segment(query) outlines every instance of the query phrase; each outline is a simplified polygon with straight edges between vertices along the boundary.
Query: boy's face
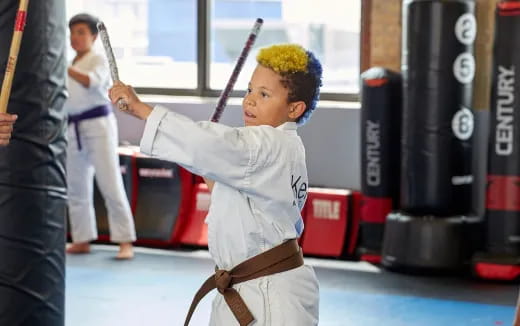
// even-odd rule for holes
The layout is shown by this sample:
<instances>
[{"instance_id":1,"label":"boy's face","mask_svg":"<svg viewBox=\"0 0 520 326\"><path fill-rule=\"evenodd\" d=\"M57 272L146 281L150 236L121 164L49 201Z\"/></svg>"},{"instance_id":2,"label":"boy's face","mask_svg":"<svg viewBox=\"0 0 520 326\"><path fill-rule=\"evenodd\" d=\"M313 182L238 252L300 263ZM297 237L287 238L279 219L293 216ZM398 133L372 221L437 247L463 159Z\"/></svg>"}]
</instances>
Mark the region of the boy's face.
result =
<instances>
[{"instance_id":1,"label":"boy's face","mask_svg":"<svg viewBox=\"0 0 520 326\"><path fill-rule=\"evenodd\" d=\"M290 105L288 102L288 89L283 86L280 80L281 76L272 70L261 65L257 65L249 83L248 89L243 101L243 114L245 125L249 126L268 125L276 127L286 122L291 120L289 116Z\"/></svg>"},{"instance_id":2,"label":"boy's face","mask_svg":"<svg viewBox=\"0 0 520 326\"><path fill-rule=\"evenodd\" d=\"M97 35L93 34L92 33L87 24L83 23L78 23L71 26L70 31L71 29L70 37L71 45L74 50L79 53L84 53L90 51L96 39Z\"/></svg>"}]
</instances>

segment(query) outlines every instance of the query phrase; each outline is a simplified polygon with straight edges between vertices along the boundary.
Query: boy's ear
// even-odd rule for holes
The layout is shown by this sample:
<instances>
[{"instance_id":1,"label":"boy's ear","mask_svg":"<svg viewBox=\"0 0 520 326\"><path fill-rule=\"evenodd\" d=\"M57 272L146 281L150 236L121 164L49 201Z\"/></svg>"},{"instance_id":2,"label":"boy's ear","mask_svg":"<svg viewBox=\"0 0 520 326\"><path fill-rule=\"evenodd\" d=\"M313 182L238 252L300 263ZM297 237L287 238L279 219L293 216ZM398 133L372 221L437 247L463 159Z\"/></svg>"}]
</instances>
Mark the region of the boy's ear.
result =
<instances>
[{"instance_id":1,"label":"boy's ear","mask_svg":"<svg viewBox=\"0 0 520 326\"><path fill-rule=\"evenodd\" d=\"M306 109L306 105L304 101L296 101L298 102L293 102L289 104L289 118L295 120L296 120L302 115L303 115Z\"/></svg>"}]
</instances>

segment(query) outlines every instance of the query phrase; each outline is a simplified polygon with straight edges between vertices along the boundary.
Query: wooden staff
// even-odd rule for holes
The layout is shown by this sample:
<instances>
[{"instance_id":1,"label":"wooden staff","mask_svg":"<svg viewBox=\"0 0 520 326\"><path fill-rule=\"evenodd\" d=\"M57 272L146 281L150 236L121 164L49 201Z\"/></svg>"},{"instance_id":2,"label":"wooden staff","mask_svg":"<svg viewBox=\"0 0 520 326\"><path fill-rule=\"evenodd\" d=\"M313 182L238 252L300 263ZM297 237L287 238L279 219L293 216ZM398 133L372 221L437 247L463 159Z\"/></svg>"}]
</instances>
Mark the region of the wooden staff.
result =
<instances>
[{"instance_id":1,"label":"wooden staff","mask_svg":"<svg viewBox=\"0 0 520 326\"><path fill-rule=\"evenodd\" d=\"M28 4L29 0L20 0L19 9L17 13L10 51L1 91L0 96L0 113L7 113L7 107L11 91L18 56L19 52L24 29L26 21Z\"/></svg>"}]
</instances>

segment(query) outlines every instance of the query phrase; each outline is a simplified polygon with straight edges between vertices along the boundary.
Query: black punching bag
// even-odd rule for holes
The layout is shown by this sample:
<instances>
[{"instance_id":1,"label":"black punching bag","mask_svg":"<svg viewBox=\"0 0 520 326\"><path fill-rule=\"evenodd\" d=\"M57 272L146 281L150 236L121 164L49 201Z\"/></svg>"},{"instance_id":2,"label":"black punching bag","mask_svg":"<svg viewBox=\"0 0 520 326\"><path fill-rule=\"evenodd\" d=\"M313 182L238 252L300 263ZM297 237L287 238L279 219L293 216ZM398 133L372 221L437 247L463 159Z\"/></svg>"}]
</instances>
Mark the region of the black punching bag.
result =
<instances>
[{"instance_id":1,"label":"black punching bag","mask_svg":"<svg viewBox=\"0 0 520 326\"><path fill-rule=\"evenodd\" d=\"M361 209L361 226L360 249L361 258L363 261L365 255L380 255L386 218L392 209L396 209L399 198L400 139L402 86L400 74L381 67L374 67L361 74L362 89L361 94L361 187L363 198Z\"/></svg>"},{"instance_id":2,"label":"black punching bag","mask_svg":"<svg viewBox=\"0 0 520 326\"><path fill-rule=\"evenodd\" d=\"M505 254L518 257L520 253L520 81L515 72L520 71L520 2L504 1L498 5L496 24L496 34L495 41L493 83L491 99L491 119L488 168L488 181L486 207L488 252L495 254Z\"/></svg>"},{"instance_id":3,"label":"black punching bag","mask_svg":"<svg viewBox=\"0 0 520 326\"><path fill-rule=\"evenodd\" d=\"M7 109L9 113L18 115L10 145L0 148L0 325L11 326L64 326L65 259L64 254L65 238L66 184L65 166L66 152L65 130L66 126L66 115L62 108L66 98L65 87L66 65L65 56L66 28L64 0L30 0L26 23L15 73L11 95ZM15 0L0 0L0 81L3 80L19 2Z\"/></svg>"},{"instance_id":4,"label":"black punching bag","mask_svg":"<svg viewBox=\"0 0 520 326\"><path fill-rule=\"evenodd\" d=\"M520 278L520 85L516 73L520 67L520 59L518 55L520 48L520 1L502 1L497 5L494 51L493 78L490 106L490 128L488 154L488 169L486 193L486 207L487 233L486 251L475 254L474 259L474 272L479 278L510 281Z\"/></svg>"},{"instance_id":5,"label":"black punching bag","mask_svg":"<svg viewBox=\"0 0 520 326\"><path fill-rule=\"evenodd\" d=\"M475 61L473 55L473 46L476 35L475 2L470 0L406 0L403 5L403 45L402 52L403 100L403 113L400 204L401 211L388 214L383 244L382 265L394 269L431 270L458 270L469 260L474 250L472 241L480 219L466 217L472 213L472 156L473 114L471 108L473 79L475 72Z\"/></svg>"},{"instance_id":6,"label":"black punching bag","mask_svg":"<svg viewBox=\"0 0 520 326\"><path fill-rule=\"evenodd\" d=\"M476 36L475 5L473 1L465 0L407 0L403 6L403 53L402 68L404 93L403 102L403 120L401 182L401 207L405 212L416 215L431 214L437 216L448 216L471 213L473 175L471 168L471 138L473 133L472 92L472 83L475 71L475 61L473 55L473 44Z\"/></svg>"}]
</instances>

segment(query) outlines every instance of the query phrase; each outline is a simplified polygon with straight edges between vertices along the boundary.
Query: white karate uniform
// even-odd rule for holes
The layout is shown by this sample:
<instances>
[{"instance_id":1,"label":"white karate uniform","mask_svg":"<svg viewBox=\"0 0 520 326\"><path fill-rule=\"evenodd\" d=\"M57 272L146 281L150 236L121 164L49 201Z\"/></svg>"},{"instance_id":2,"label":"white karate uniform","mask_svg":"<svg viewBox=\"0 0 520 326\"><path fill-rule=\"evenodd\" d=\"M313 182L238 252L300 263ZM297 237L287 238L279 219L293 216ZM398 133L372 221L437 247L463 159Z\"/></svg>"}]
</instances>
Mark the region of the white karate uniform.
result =
<instances>
[{"instance_id":1,"label":"white karate uniform","mask_svg":"<svg viewBox=\"0 0 520 326\"><path fill-rule=\"evenodd\" d=\"M147 120L140 150L149 155L176 162L195 173L213 179L215 183L211 196L211 204L207 218L209 251L219 269L229 270L247 259L274 247L289 239L299 238L304 228L300 212L306 200L308 184L304 146L296 131L296 123L286 123L276 128L265 126L234 128L211 122L195 122L184 116L157 105ZM234 286L240 294L255 318L254 326L267 325L279 326L288 325L309 326L318 324L319 296L318 282L312 267L305 265L292 270L248 281ZM227 326L238 325L223 297L218 293L213 302L210 325Z\"/></svg>"},{"instance_id":2,"label":"white karate uniform","mask_svg":"<svg viewBox=\"0 0 520 326\"><path fill-rule=\"evenodd\" d=\"M67 176L68 186L68 205L72 239L75 243L87 242L98 238L93 200L93 182L94 174L100 191L105 201L108 214L111 242L132 242L136 239L134 222L123 184L117 151L118 139L117 123L113 113L109 115L81 121L79 127L82 149L79 151L75 130L72 124L68 128ZM111 105L108 96L108 90L110 86L110 77L108 64L104 56L91 51L72 65L77 69L89 75L90 81L89 89L85 87L70 77L67 82L69 97L64 105L69 115L77 115L101 105Z\"/></svg>"}]
</instances>

